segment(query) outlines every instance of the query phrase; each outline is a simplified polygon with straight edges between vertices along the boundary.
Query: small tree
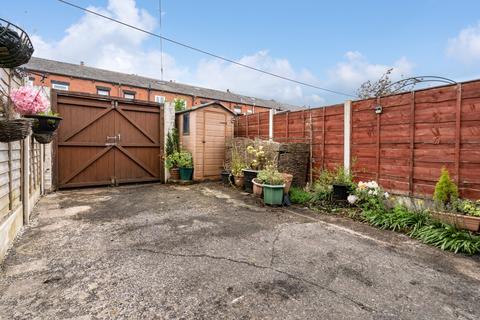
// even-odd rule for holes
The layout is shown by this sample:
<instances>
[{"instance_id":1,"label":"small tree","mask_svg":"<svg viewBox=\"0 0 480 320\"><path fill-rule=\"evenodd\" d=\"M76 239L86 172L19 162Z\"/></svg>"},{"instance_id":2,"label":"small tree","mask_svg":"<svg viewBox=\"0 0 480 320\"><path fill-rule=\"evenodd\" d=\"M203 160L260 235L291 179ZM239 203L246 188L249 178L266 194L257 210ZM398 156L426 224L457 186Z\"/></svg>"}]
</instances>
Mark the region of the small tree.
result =
<instances>
[{"instance_id":1,"label":"small tree","mask_svg":"<svg viewBox=\"0 0 480 320\"><path fill-rule=\"evenodd\" d=\"M403 83L396 83L392 82L391 78L391 74L394 69L390 68L376 81L369 80L361 84L360 88L358 89L356 93L359 98L364 99L372 98L391 94L405 91L403 87Z\"/></svg>"},{"instance_id":2,"label":"small tree","mask_svg":"<svg viewBox=\"0 0 480 320\"><path fill-rule=\"evenodd\" d=\"M176 152L180 151L179 137L178 132L176 128L174 128L169 131L167 135L166 148L166 155L167 157L171 155Z\"/></svg>"},{"instance_id":3,"label":"small tree","mask_svg":"<svg viewBox=\"0 0 480 320\"><path fill-rule=\"evenodd\" d=\"M444 166L441 171L441 175L435 187L434 198L436 203L444 206L453 203L451 202L458 198L458 189L454 182L450 178L448 170Z\"/></svg>"},{"instance_id":4,"label":"small tree","mask_svg":"<svg viewBox=\"0 0 480 320\"><path fill-rule=\"evenodd\" d=\"M174 100L175 111L177 112L182 111L186 109L186 101L182 99L176 98Z\"/></svg>"}]
</instances>

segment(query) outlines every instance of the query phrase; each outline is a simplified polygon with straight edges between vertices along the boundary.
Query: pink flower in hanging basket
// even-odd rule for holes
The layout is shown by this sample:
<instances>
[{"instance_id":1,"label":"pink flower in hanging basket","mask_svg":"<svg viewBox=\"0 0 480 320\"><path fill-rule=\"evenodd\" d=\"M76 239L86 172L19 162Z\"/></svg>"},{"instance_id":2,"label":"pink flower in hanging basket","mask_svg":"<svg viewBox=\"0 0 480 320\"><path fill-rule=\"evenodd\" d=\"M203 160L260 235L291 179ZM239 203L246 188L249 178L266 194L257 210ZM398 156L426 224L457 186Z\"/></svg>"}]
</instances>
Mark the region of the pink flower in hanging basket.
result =
<instances>
[{"instance_id":1,"label":"pink flower in hanging basket","mask_svg":"<svg viewBox=\"0 0 480 320\"><path fill-rule=\"evenodd\" d=\"M10 97L14 105L14 110L18 113L22 115L29 115L36 114L47 111L49 105L49 101L44 95L41 89L37 89L30 87L23 86L11 92Z\"/></svg>"}]
</instances>

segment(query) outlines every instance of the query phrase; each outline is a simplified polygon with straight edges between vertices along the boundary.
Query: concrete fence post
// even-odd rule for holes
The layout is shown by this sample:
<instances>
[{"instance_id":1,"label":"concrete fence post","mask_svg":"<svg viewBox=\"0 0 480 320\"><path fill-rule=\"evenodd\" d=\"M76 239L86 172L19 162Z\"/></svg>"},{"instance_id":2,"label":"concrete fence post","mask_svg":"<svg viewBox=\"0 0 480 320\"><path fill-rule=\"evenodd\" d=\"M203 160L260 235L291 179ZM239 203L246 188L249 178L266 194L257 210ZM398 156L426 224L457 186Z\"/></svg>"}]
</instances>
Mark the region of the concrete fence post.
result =
<instances>
[{"instance_id":1,"label":"concrete fence post","mask_svg":"<svg viewBox=\"0 0 480 320\"><path fill-rule=\"evenodd\" d=\"M30 152L31 136L29 136L23 140L22 153L22 189L23 221L24 225L29 224L30 208L30 181L29 177L30 173Z\"/></svg>"},{"instance_id":2,"label":"concrete fence post","mask_svg":"<svg viewBox=\"0 0 480 320\"><path fill-rule=\"evenodd\" d=\"M272 141L273 139L273 134L274 130L273 126L274 120L273 122L274 113L274 109L270 109L269 112L269 140Z\"/></svg>"},{"instance_id":3,"label":"concrete fence post","mask_svg":"<svg viewBox=\"0 0 480 320\"><path fill-rule=\"evenodd\" d=\"M175 110L174 103L170 102L165 102L164 107L164 147L166 147L167 136L170 130L174 128L175 128ZM166 166L166 157L164 160L164 180L165 184L168 180L169 176L169 171Z\"/></svg>"},{"instance_id":4,"label":"concrete fence post","mask_svg":"<svg viewBox=\"0 0 480 320\"><path fill-rule=\"evenodd\" d=\"M349 172L351 168L351 123L352 119L351 118L351 113L352 101L348 100L344 102L344 167L347 172Z\"/></svg>"}]
</instances>

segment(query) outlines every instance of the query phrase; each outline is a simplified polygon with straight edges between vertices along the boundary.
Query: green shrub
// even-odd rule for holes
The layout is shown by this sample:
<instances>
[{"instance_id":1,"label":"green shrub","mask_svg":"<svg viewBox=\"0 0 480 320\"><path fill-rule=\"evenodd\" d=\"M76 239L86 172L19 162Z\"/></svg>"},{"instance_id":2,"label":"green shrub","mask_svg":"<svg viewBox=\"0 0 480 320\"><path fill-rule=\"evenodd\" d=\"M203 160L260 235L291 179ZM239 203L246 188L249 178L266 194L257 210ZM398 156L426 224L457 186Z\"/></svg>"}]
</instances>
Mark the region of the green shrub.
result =
<instances>
[{"instance_id":1,"label":"green shrub","mask_svg":"<svg viewBox=\"0 0 480 320\"><path fill-rule=\"evenodd\" d=\"M435 201L438 205L445 206L452 203L456 199L458 198L458 189L454 182L451 179L448 171L444 166L441 171L441 175L435 187L434 198Z\"/></svg>"},{"instance_id":2,"label":"green shrub","mask_svg":"<svg viewBox=\"0 0 480 320\"><path fill-rule=\"evenodd\" d=\"M179 136L178 133L177 129L173 128L168 132L167 136L166 147L165 151L167 157L180 150Z\"/></svg>"},{"instance_id":3,"label":"green shrub","mask_svg":"<svg viewBox=\"0 0 480 320\"><path fill-rule=\"evenodd\" d=\"M465 230L459 230L451 225L439 222L435 222L428 225L418 228L415 232L411 233L412 237L416 238L425 243L438 247L443 250L452 251L456 253L460 252L471 255L475 254L480 252L480 236L476 236Z\"/></svg>"},{"instance_id":4,"label":"green shrub","mask_svg":"<svg viewBox=\"0 0 480 320\"><path fill-rule=\"evenodd\" d=\"M454 209L457 213L459 213L472 216L480 217L480 200L475 201L458 199L454 201L452 205Z\"/></svg>"},{"instance_id":5,"label":"green shrub","mask_svg":"<svg viewBox=\"0 0 480 320\"><path fill-rule=\"evenodd\" d=\"M290 199L292 203L297 204L305 204L309 202L312 198L312 194L309 192L301 188L295 187L291 187L290 192Z\"/></svg>"},{"instance_id":6,"label":"green shrub","mask_svg":"<svg viewBox=\"0 0 480 320\"><path fill-rule=\"evenodd\" d=\"M313 185L313 193L312 200L315 202L322 202L330 200L330 198L332 191L332 186L334 175L328 170L323 170L319 172L319 176Z\"/></svg>"},{"instance_id":7,"label":"green shrub","mask_svg":"<svg viewBox=\"0 0 480 320\"><path fill-rule=\"evenodd\" d=\"M280 185L284 184L284 176L273 166L267 166L266 168L257 173L257 179L261 181L261 183L263 183L269 185Z\"/></svg>"},{"instance_id":8,"label":"green shrub","mask_svg":"<svg viewBox=\"0 0 480 320\"><path fill-rule=\"evenodd\" d=\"M372 225L377 227L381 229L385 229L395 231L411 232L412 230L416 230L427 223L429 219L429 216L425 214L412 212L401 206L397 206L391 210L386 211L380 210L364 210L363 216L366 221Z\"/></svg>"},{"instance_id":9,"label":"green shrub","mask_svg":"<svg viewBox=\"0 0 480 320\"><path fill-rule=\"evenodd\" d=\"M177 160L176 158L177 164L177 166L180 168L193 168L193 161L192 154L189 152L184 150L184 151L177 152L174 154L177 154Z\"/></svg>"}]
</instances>

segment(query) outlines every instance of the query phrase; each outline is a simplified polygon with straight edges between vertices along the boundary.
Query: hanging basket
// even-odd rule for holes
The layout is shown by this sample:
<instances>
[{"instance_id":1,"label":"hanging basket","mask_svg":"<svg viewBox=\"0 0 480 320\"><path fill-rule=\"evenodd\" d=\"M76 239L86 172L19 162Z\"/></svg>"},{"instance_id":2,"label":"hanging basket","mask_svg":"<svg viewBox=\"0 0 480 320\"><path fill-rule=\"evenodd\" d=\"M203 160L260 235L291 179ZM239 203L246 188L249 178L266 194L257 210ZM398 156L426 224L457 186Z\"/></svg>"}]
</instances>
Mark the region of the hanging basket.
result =
<instances>
[{"instance_id":1,"label":"hanging basket","mask_svg":"<svg viewBox=\"0 0 480 320\"><path fill-rule=\"evenodd\" d=\"M55 132L58 128L60 122L63 118L57 116L41 115L25 115L26 118L30 118L33 119L32 130L34 133L39 134Z\"/></svg>"},{"instance_id":2,"label":"hanging basket","mask_svg":"<svg viewBox=\"0 0 480 320\"><path fill-rule=\"evenodd\" d=\"M31 132L31 120L27 119L20 119L8 120L2 119L4 120L0 120L0 142L10 142L22 140L26 138Z\"/></svg>"},{"instance_id":3,"label":"hanging basket","mask_svg":"<svg viewBox=\"0 0 480 320\"><path fill-rule=\"evenodd\" d=\"M26 63L29 61L34 51L32 43L26 32L17 26L5 20L0 18L0 67L7 68L12 68L17 67Z\"/></svg>"},{"instance_id":4,"label":"hanging basket","mask_svg":"<svg viewBox=\"0 0 480 320\"><path fill-rule=\"evenodd\" d=\"M47 144L53 141L54 138L56 134L56 132L49 132L45 133L33 133L33 136L36 141L41 144Z\"/></svg>"}]
</instances>

